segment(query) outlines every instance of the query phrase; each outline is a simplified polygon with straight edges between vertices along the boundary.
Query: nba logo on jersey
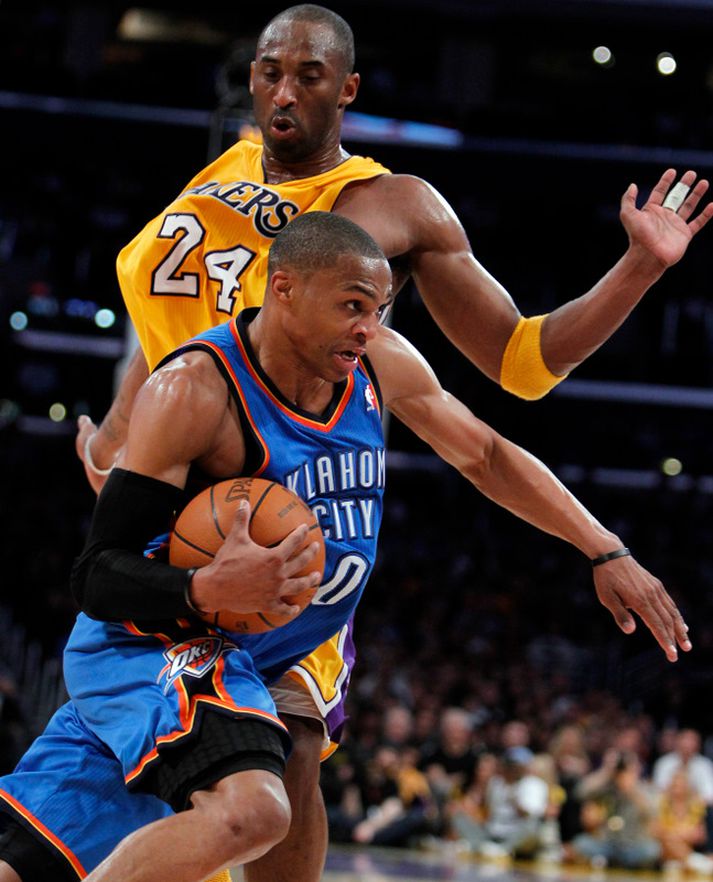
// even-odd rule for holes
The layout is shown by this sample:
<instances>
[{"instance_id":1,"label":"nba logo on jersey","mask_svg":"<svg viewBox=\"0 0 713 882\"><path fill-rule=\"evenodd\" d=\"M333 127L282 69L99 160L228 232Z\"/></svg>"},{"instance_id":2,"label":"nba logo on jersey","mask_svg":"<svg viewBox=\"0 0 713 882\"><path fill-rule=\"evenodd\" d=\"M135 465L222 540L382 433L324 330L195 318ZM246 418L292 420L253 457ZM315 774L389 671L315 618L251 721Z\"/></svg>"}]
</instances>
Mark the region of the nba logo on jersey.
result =
<instances>
[{"instance_id":1,"label":"nba logo on jersey","mask_svg":"<svg viewBox=\"0 0 713 882\"><path fill-rule=\"evenodd\" d=\"M365 399L366 403L366 408L367 412L371 411L376 409L376 403L374 394L371 385L367 385L364 390Z\"/></svg>"},{"instance_id":2,"label":"nba logo on jersey","mask_svg":"<svg viewBox=\"0 0 713 882\"><path fill-rule=\"evenodd\" d=\"M200 678L213 667L220 656L225 652L237 650L237 646L217 636L202 636L189 639L173 645L163 653L168 663L159 674L157 681L158 683L165 674L166 678L165 693L176 679L184 674L196 678Z\"/></svg>"}]
</instances>

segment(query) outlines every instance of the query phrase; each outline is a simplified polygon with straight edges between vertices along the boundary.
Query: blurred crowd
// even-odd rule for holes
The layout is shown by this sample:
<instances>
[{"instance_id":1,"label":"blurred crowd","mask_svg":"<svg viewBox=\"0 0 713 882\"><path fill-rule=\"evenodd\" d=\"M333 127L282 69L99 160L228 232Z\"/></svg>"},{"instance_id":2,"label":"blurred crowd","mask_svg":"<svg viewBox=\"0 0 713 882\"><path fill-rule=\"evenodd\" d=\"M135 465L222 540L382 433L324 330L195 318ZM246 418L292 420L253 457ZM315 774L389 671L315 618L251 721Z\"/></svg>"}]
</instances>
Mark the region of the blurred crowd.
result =
<instances>
[{"instance_id":1,"label":"blurred crowd","mask_svg":"<svg viewBox=\"0 0 713 882\"><path fill-rule=\"evenodd\" d=\"M332 841L406 847L454 846L484 859L523 860L636 870L660 870L713 877L713 760L704 753L701 732L691 728L656 730L648 716L629 716L611 696L597 695L570 706L553 728L534 730L518 718L497 722L460 707L445 707L438 716L391 703L368 734L357 723L358 737L352 737L323 767L323 781Z\"/></svg>"}]
</instances>

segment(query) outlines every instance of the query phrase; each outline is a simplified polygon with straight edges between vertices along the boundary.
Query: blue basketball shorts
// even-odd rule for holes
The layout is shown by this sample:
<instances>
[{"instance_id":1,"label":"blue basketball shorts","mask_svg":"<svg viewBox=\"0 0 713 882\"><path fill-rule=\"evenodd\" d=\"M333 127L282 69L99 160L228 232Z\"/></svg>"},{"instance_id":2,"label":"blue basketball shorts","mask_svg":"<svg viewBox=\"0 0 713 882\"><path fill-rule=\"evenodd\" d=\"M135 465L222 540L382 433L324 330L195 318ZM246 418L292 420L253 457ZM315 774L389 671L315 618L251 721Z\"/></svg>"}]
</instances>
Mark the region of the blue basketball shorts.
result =
<instances>
[{"instance_id":1,"label":"blue basketball shorts","mask_svg":"<svg viewBox=\"0 0 713 882\"><path fill-rule=\"evenodd\" d=\"M153 821L172 814L170 803L154 794L162 791L157 781L176 756L191 758L200 750L199 731L217 718L231 723L219 730L221 734L247 731L247 752L263 732L279 735L277 752L290 749L286 727L277 717L272 699L247 652L242 652L226 638L200 623L177 621L158 633L145 633L131 623L100 623L80 614L65 652L65 677L71 698L56 714L11 774L0 778L0 807L58 857L64 867L81 880L127 835ZM232 743L223 748L234 756ZM261 731L254 736L250 726Z\"/></svg>"}]
</instances>

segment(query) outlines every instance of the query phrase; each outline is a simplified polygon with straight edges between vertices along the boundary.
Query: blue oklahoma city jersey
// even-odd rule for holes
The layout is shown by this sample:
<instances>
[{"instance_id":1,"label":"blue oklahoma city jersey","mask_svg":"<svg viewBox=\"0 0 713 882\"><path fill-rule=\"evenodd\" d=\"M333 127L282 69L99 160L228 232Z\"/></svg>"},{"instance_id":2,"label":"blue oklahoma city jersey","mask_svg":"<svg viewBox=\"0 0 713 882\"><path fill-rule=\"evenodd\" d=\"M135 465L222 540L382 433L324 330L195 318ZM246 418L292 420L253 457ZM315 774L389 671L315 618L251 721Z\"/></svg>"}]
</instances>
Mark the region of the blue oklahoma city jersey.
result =
<instances>
[{"instance_id":1,"label":"blue oklahoma city jersey","mask_svg":"<svg viewBox=\"0 0 713 882\"><path fill-rule=\"evenodd\" d=\"M257 635L231 635L232 640L250 652L258 669L271 680L332 636L349 620L362 594L375 559L378 532L382 516L385 475L385 454L378 385L365 358L343 384L338 384L327 412L318 417L299 409L285 399L262 370L250 346L246 327L258 310L246 309L234 320L209 330L187 343L180 351L200 349L210 353L227 383L237 405L246 442L246 462L242 474L272 479L294 490L309 505L318 518L327 543L324 579L311 603L296 620L273 631Z\"/></svg>"}]
</instances>

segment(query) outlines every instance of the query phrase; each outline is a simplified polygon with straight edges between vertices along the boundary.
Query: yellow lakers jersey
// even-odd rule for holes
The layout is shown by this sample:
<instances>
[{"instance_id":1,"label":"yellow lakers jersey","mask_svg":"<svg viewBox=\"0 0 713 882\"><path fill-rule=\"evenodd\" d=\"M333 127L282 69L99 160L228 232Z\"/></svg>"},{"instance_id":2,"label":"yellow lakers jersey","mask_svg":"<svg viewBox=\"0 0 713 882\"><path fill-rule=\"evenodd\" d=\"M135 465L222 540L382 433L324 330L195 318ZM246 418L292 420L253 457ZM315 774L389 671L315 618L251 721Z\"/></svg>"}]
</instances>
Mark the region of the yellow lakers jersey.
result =
<instances>
[{"instance_id":1,"label":"yellow lakers jersey","mask_svg":"<svg viewBox=\"0 0 713 882\"><path fill-rule=\"evenodd\" d=\"M267 281L267 255L272 240L287 223L300 213L313 210L331 211L342 189L351 182L389 173L388 169L368 157L354 156L322 174L275 184L265 184L262 163L262 146L249 141L239 141L192 179L183 193L152 221L118 254L117 273L123 297L150 369L185 340L236 315L242 308L262 304Z\"/></svg>"}]
</instances>

